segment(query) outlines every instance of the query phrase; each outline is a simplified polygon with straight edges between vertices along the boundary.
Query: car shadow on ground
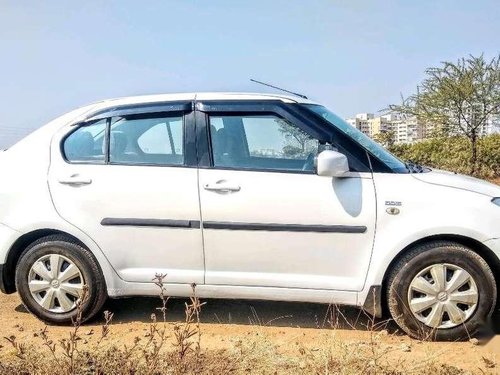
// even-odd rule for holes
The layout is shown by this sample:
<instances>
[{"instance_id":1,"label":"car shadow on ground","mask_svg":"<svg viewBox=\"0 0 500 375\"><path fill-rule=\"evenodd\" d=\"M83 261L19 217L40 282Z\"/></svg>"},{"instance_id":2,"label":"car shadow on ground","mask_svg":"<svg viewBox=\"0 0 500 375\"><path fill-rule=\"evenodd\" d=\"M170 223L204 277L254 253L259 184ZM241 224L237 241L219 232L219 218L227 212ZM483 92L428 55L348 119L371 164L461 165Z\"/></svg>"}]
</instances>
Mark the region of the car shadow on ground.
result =
<instances>
[{"instance_id":1,"label":"car shadow on ground","mask_svg":"<svg viewBox=\"0 0 500 375\"><path fill-rule=\"evenodd\" d=\"M204 299L201 316L201 323L224 324L251 325L282 327L320 328L358 329L362 330L375 325L377 329L386 329L397 328L390 322L371 318L369 315L358 309L351 307L337 307L320 304L286 302L243 300ZM104 309L114 312L114 321L118 323L125 323L133 321L147 322L151 320L151 314L155 312L159 315L157 308L161 306L161 301L157 298L126 298L128 299L109 300ZM167 321L178 322L184 321L185 303L190 302L186 299L177 298L168 300L167 311Z\"/></svg>"},{"instance_id":2,"label":"car shadow on ground","mask_svg":"<svg viewBox=\"0 0 500 375\"><path fill-rule=\"evenodd\" d=\"M325 329L332 328L365 330L369 329L384 330L391 332L397 332L398 328L392 321L385 319L375 319L363 311L349 306L333 306L312 303L222 299L203 299L200 317L201 323L214 324L256 325L260 326L312 328ZM108 300L102 310L113 312L113 324L124 324L134 322L148 323L152 321L152 314L155 313L159 320L162 314L159 310L162 304L161 300L157 297L130 297L132 298L112 299ZM181 322L185 320L185 304L190 302L185 298L172 298L168 300L166 317L168 322ZM91 322L99 324L104 322L103 312ZM29 313L21 303L14 309L18 312Z\"/></svg>"},{"instance_id":3,"label":"car shadow on ground","mask_svg":"<svg viewBox=\"0 0 500 375\"><path fill-rule=\"evenodd\" d=\"M404 334L392 320L387 318L375 319L362 310L348 306L332 306L310 303L243 300L204 299L200 317L202 323L215 324L227 324L281 327L291 327L325 329L360 330L360 331L373 330L379 331L386 330L391 334L400 335ZM107 301L103 309L114 313L113 324L124 324L134 322L151 323L151 316L154 312L160 319L161 300L157 297L134 297L119 299L111 299ZM190 300L182 298L171 298L167 305L167 322L182 322L185 318L185 304ZM486 328L480 333L481 337L487 339L492 336L500 334L500 309L493 316L491 328ZM98 324L103 322L102 313L92 322ZM19 312L27 312L21 304L15 310Z\"/></svg>"}]
</instances>

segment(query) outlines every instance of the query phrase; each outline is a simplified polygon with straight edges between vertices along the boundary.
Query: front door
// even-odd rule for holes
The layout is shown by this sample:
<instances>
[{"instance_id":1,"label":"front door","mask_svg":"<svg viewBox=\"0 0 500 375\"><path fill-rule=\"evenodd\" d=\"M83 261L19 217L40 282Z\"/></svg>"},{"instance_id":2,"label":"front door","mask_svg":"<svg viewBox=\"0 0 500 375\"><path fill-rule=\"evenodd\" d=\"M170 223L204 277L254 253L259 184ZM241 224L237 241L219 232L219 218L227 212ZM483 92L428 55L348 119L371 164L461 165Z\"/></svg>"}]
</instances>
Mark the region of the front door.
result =
<instances>
[{"instance_id":1,"label":"front door","mask_svg":"<svg viewBox=\"0 0 500 375\"><path fill-rule=\"evenodd\" d=\"M371 256L375 226L375 192L371 173L352 172L349 177L337 178L317 176L314 171L314 158L321 149L331 146L312 136L306 126L283 113L273 113L264 108L242 112L230 106L215 112L206 111L207 135L211 157L210 165L199 170L199 185L203 222L204 244L207 284L269 287L306 288L354 291L362 289Z\"/></svg>"},{"instance_id":2,"label":"front door","mask_svg":"<svg viewBox=\"0 0 500 375\"><path fill-rule=\"evenodd\" d=\"M195 151L187 148L195 146L185 140L191 114L178 108L173 111L163 111L155 113L141 113L128 108L121 113L117 109L107 117L87 122L61 139L55 139L52 148L52 159L49 175L50 190L56 210L64 219L84 231L96 242L121 278L127 281L140 282L151 282L156 273L167 273L166 283L204 283L204 268L196 165L188 166L187 154ZM191 109L191 103L187 103L185 107Z\"/></svg>"}]
</instances>

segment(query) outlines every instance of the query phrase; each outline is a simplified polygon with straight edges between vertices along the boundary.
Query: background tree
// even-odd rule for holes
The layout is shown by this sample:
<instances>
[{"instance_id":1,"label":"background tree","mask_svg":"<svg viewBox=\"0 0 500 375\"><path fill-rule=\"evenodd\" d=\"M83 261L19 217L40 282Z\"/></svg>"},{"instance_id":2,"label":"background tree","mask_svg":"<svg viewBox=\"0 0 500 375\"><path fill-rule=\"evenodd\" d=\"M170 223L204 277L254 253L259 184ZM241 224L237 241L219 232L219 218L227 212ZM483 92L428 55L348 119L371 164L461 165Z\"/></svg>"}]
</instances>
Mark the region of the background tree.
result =
<instances>
[{"instance_id":1,"label":"background tree","mask_svg":"<svg viewBox=\"0 0 500 375\"><path fill-rule=\"evenodd\" d=\"M372 137L374 138L373 139L384 147L390 150L392 149L395 143L395 135L394 131L382 131Z\"/></svg>"},{"instance_id":2,"label":"background tree","mask_svg":"<svg viewBox=\"0 0 500 375\"><path fill-rule=\"evenodd\" d=\"M305 152L306 148L312 137L303 131L299 128L290 124L284 120L278 119L280 127L279 130L285 137L290 144L288 145L299 149L301 153Z\"/></svg>"},{"instance_id":3,"label":"background tree","mask_svg":"<svg viewBox=\"0 0 500 375\"><path fill-rule=\"evenodd\" d=\"M402 103L398 105L390 105L389 109L393 112L417 116L418 121L422 123L427 132L434 132L444 136L457 135L465 135L470 142L471 174L475 174L477 169L477 148L478 140L490 117L500 115L500 54L488 62L482 55L478 57L472 56L460 59L456 63L450 62L443 62L440 67L428 68L425 72L427 76L418 88L416 93L407 98L402 98Z\"/></svg>"},{"instance_id":4,"label":"background tree","mask_svg":"<svg viewBox=\"0 0 500 375\"><path fill-rule=\"evenodd\" d=\"M303 131L299 128L290 124L286 121L278 118L279 126L279 130L285 137L287 144L283 148L283 152L285 156L292 157L300 157L307 156L309 152L314 152L315 140L310 135Z\"/></svg>"}]
</instances>

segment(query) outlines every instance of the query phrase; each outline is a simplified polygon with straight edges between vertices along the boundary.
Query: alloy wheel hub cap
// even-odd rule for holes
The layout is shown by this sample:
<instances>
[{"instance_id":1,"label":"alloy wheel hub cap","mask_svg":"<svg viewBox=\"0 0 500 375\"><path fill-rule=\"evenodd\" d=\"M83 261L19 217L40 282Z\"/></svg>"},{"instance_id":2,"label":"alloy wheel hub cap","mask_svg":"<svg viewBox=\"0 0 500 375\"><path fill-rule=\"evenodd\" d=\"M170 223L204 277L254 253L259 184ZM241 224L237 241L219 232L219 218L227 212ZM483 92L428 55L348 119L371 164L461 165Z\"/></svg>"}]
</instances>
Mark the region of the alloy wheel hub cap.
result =
<instances>
[{"instance_id":1,"label":"alloy wheel hub cap","mask_svg":"<svg viewBox=\"0 0 500 375\"><path fill-rule=\"evenodd\" d=\"M437 295L437 299L442 302L445 302L448 298L448 296L446 292L441 292Z\"/></svg>"},{"instance_id":2,"label":"alloy wheel hub cap","mask_svg":"<svg viewBox=\"0 0 500 375\"><path fill-rule=\"evenodd\" d=\"M52 288L59 288L60 284L61 283L57 280L53 280L51 283Z\"/></svg>"},{"instance_id":3,"label":"alloy wheel hub cap","mask_svg":"<svg viewBox=\"0 0 500 375\"><path fill-rule=\"evenodd\" d=\"M83 292L84 280L81 270L77 267L75 263L65 256L58 254L51 254L43 256L36 260L32 266L28 275L28 286L32 297L41 307L50 312L55 313L66 313L76 308L76 302L81 296Z\"/></svg>"},{"instance_id":4,"label":"alloy wheel hub cap","mask_svg":"<svg viewBox=\"0 0 500 375\"><path fill-rule=\"evenodd\" d=\"M464 323L473 315L477 308L479 298L479 294L476 282L470 274L462 268L451 264L442 263L432 265L420 271L414 278L410 284L408 292L408 304L413 315L420 321L429 327L436 329L441 329L452 328Z\"/></svg>"}]
</instances>

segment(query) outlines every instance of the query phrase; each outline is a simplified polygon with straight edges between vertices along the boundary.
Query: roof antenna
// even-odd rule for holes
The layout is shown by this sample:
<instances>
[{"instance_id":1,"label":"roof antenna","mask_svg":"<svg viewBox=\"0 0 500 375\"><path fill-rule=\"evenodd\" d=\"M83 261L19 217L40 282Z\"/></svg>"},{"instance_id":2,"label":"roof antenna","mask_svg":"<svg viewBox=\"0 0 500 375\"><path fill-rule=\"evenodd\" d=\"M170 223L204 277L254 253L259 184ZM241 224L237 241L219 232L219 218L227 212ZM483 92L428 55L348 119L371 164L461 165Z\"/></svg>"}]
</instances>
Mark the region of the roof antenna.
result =
<instances>
[{"instance_id":1,"label":"roof antenna","mask_svg":"<svg viewBox=\"0 0 500 375\"><path fill-rule=\"evenodd\" d=\"M259 84L276 89L293 95L306 99L308 99L307 96L294 92L278 87L267 83L256 80L255 80L251 78L250 81Z\"/></svg>"}]
</instances>

